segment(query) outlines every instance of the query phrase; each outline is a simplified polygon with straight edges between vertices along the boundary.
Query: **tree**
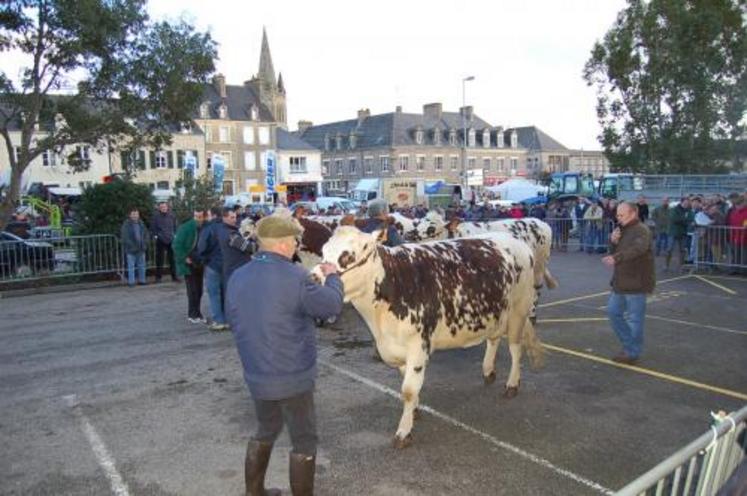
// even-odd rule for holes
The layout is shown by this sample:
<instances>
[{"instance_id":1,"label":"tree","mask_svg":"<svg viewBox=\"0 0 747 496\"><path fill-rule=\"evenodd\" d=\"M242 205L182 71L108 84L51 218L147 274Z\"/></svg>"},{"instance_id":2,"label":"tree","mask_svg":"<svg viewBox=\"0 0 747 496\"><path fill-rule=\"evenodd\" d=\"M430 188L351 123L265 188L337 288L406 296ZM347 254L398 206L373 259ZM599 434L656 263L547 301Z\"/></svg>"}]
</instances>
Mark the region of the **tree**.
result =
<instances>
[{"instance_id":1,"label":"tree","mask_svg":"<svg viewBox=\"0 0 747 496\"><path fill-rule=\"evenodd\" d=\"M15 82L4 72L0 72L0 130L10 159L11 179L8 193L0 205L0 227L4 226L19 196L21 176L33 159L46 152L66 153L70 167L81 170L89 166L87 159L74 149L73 145L89 145L99 150L134 149L143 146L159 147L170 143L170 129L190 120L200 98L203 85L213 71L216 46L209 34L196 32L188 23L151 22L147 17L144 0L9 0L0 5L0 50L21 54L27 62L21 73L20 82ZM20 144L13 145L10 132L20 132ZM76 81L75 92L61 92Z\"/></svg>"},{"instance_id":2,"label":"tree","mask_svg":"<svg viewBox=\"0 0 747 496\"><path fill-rule=\"evenodd\" d=\"M117 179L110 183L94 185L85 189L79 202L75 207L75 211L78 222L76 226L76 234L113 234L119 236L121 225L127 218L131 209L138 208L142 219L148 224L155 207L155 202L148 185L135 183L127 179Z\"/></svg>"},{"instance_id":3,"label":"tree","mask_svg":"<svg viewBox=\"0 0 747 496\"><path fill-rule=\"evenodd\" d=\"M595 44L583 72L587 84L597 88L597 114L602 130L599 140L614 170L638 172L676 173L717 172L745 127L740 124L747 108L747 13L745 0L628 0L628 6L618 14L617 20L601 42Z\"/></svg>"},{"instance_id":4,"label":"tree","mask_svg":"<svg viewBox=\"0 0 747 496\"><path fill-rule=\"evenodd\" d=\"M216 205L220 205L220 197L215 188L212 176L205 176L195 179L191 173L185 171L184 179L177 184L176 192L176 196L173 200L173 211L179 223L183 222L191 218L194 210L207 210Z\"/></svg>"}]
</instances>

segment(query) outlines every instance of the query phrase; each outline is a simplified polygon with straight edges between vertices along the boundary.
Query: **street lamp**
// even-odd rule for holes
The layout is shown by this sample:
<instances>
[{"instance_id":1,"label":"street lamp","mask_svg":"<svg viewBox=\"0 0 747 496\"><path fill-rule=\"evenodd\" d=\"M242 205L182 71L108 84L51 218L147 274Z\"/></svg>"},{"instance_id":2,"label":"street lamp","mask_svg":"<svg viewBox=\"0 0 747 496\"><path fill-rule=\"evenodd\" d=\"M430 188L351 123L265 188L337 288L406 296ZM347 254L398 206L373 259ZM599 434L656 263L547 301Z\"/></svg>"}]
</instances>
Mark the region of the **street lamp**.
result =
<instances>
[{"instance_id":1,"label":"street lamp","mask_svg":"<svg viewBox=\"0 0 747 496\"><path fill-rule=\"evenodd\" d=\"M466 115L466 82L475 80L475 76L469 76L462 79L462 92L463 100L462 111L463 137L462 169L464 179L462 196L464 199L468 190L467 163L467 144Z\"/></svg>"}]
</instances>

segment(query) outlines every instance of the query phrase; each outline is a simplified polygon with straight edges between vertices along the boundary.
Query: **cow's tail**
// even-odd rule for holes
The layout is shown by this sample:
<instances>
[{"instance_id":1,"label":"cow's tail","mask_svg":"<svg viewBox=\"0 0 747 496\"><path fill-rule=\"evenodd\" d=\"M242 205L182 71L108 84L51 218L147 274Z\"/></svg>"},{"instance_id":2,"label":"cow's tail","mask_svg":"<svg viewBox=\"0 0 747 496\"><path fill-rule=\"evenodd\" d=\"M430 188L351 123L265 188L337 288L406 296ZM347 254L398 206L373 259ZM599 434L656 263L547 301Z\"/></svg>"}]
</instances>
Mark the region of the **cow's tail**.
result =
<instances>
[{"instance_id":1,"label":"cow's tail","mask_svg":"<svg viewBox=\"0 0 747 496\"><path fill-rule=\"evenodd\" d=\"M554 289L558 287L558 282L554 277L549 270L549 268L545 268L544 271L543 277L545 282L545 285L550 289Z\"/></svg>"},{"instance_id":2,"label":"cow's tail","mask_svg":"<svg viewBox=\"0 0 747 496\"><path fill-rule=\"evenodd\" d=\"M524 349L529 356L531 365L536 368L542 366L544 362L544 358L545 350L537 335L533 324L527 318L524 328L522 343Z\"/></svg>"}]
</instances>

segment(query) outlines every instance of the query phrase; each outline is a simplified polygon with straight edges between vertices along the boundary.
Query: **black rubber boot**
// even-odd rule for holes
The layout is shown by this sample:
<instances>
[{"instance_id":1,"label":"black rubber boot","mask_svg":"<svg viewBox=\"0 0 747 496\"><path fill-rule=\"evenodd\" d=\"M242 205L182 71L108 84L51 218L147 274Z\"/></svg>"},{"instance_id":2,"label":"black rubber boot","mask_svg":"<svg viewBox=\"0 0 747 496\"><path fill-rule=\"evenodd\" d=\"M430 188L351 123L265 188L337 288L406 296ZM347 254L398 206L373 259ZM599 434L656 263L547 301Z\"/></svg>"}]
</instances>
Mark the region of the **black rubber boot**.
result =
<instances>
[{"instance_id":1,"label":"black rubber boot","mask_svg":"<svg viewBox=\"0 0 747 496\"><path fill-rule=\"evenodd\" d=\"M248 443L245 461L245 474L246 496L280 496L280 490L275 488L269 489L264 489L264 480L273 446L272 444L252 440Z\"/></svg>"},{"instance_id":2,"label":"black rubber boot","mask_svg":"<svg viewBox=\"0 0 747 496\"><path fill-rule=\"evenodd\" d=\"M315 456L295 453L291 452L290 455L290 471L289 469L291 490L293 496L313 496L315 469Z\"/></svg>"}]
</instances>

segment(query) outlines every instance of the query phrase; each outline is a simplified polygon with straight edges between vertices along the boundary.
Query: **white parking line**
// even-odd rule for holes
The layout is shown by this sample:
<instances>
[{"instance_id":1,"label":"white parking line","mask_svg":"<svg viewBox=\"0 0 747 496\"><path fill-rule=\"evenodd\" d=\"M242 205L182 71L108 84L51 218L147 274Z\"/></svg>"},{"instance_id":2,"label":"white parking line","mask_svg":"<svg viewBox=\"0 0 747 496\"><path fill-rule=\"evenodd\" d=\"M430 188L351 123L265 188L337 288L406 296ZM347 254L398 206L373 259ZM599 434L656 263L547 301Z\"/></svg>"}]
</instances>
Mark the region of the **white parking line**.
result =
<instances>
[{"instance_id":1,"label":"white parking line","mask_svg":"<svg viewBox=\"0 0 747 496\"><path fill-rule=\"evenodd\" d=\"M564 477L604 494L612 495L613 491L591 480L555 465L549 461L521 449L509 443L500 440L489 434L483 432L450 416L419 402L419 409L436 417L452 425L475 435L495 446L508 451L548 469ZM319 362L339 373L380 392L399 400L400 394L387 386L365 377L322 359Z\"/></svg>"},{"instance_id":2,"label":"white parking line","mask_svg":"<svg viewBox=\"0 0 747 496\"><path fill-rule=\"evenodd\" d=\"M78 418L81 423L82 429L87 438L90 445L99 465L103 470L110 483L113 493L117 496L129 496L129 489L116 468L113 457L110 454L106 446L87 417L78 406L77 395L68 395L63 397L68 406L72 409L73 414Z\"/></svg>"}]
</instances>

